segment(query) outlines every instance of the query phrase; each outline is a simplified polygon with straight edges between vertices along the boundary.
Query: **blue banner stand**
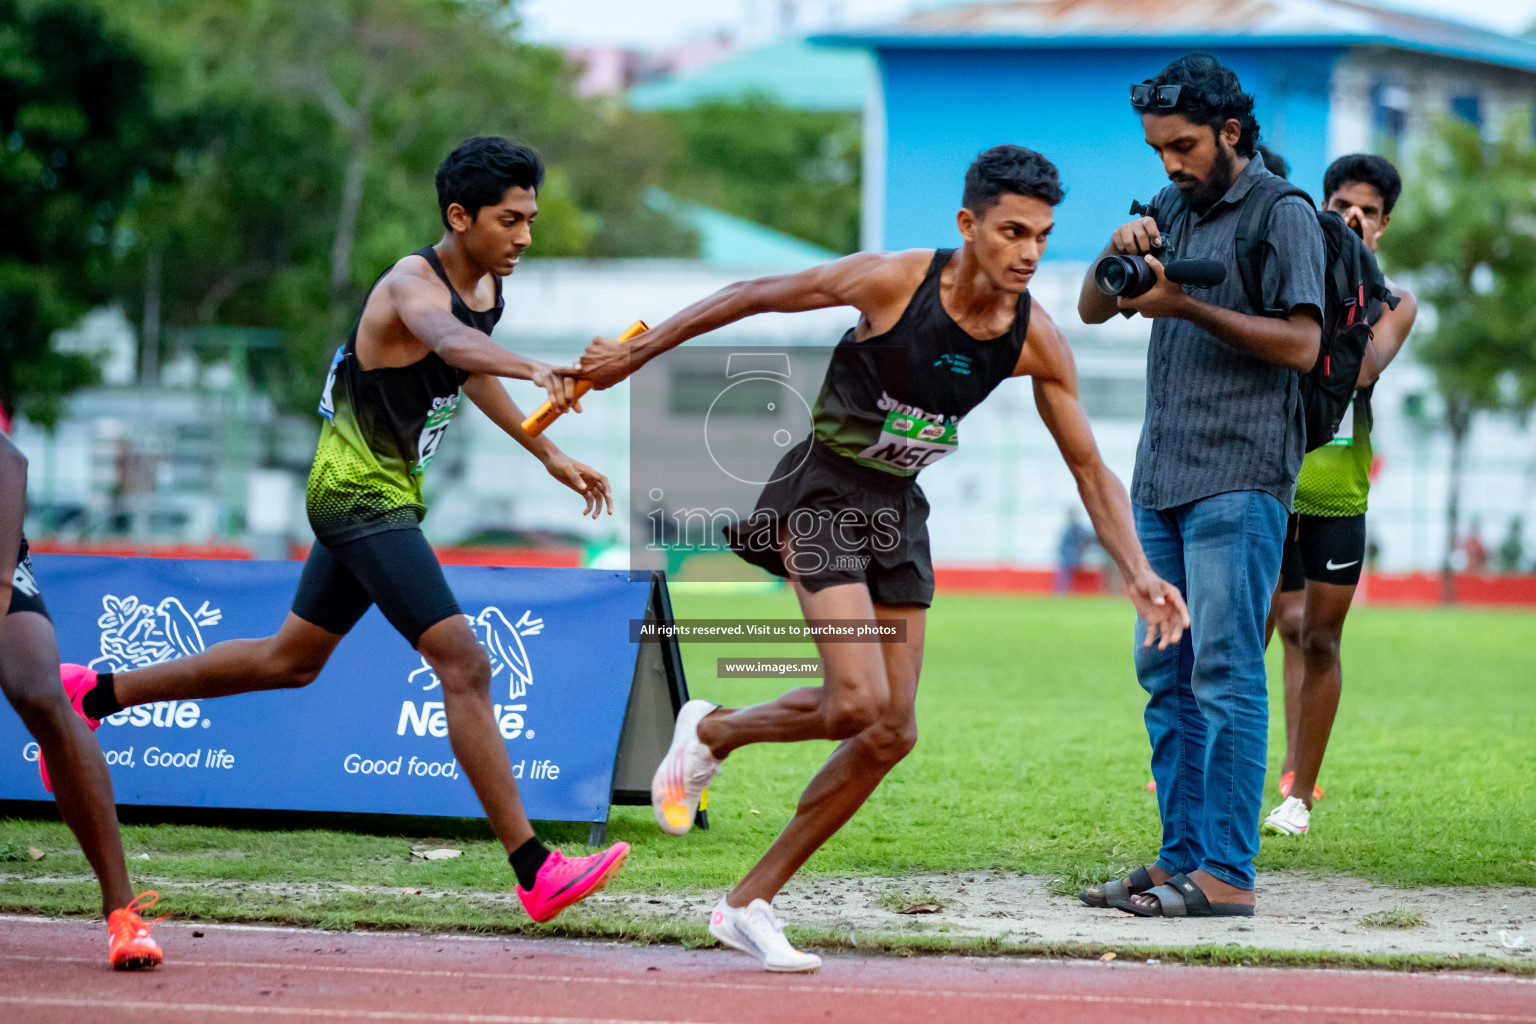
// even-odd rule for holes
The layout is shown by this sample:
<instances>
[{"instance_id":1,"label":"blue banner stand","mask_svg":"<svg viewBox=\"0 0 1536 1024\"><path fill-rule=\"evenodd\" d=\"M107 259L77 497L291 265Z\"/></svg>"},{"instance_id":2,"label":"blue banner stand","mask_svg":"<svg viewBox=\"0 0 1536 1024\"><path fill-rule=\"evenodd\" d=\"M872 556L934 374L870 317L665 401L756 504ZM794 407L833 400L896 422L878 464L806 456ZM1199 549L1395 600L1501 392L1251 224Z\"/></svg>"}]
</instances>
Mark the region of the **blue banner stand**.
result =
<instances>
[{"instance_id":1,"label":"blue banner stand","mask_svg":"<svg viewBox=\"0 0 1536 1024\"><path fill-rule=\"evenodd\" d=\"M439 680L420 657L373 608L339 645L320 677L308 687L196 701L173 701L130 708L105 720L96 736L106 754L118 804L164 807L480 817L484 815L450 748ZM611 804L649 804L650 777L669 746L676 713L689 695L676 642L631 643L631 619L671 620L670 599L663 574L571 569L447 566L444 571L467 619L491 658L493 707L530 819L591 822L593 843L603 841ZM39 555L33 565L57 632L62 660L120 673L190 655L223 640L271 636L285 618L300 572L300 563L146 559ZM0 800L47 800L37 769L37 748L15 715L0 713Z\"/></svg>"}]
</instances>

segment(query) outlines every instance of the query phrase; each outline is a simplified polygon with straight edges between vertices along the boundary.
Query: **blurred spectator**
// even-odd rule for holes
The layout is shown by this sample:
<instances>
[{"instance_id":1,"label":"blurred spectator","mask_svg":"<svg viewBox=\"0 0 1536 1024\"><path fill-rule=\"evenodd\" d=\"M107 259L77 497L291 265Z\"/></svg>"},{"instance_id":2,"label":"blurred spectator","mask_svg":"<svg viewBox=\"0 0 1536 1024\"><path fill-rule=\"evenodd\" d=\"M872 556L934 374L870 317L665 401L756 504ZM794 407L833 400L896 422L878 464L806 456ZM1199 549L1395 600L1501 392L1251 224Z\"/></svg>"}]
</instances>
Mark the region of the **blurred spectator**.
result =
<instances>
[{"instance_id":1,"label":"blurred spectator","mask_svg":"<svg viewBox=\"0 0 1536 1024\"><path fill-rule=\"evenodd\" d=\"M1508 531L1499 548L1499 570L1504 573L1516 573L1521 569L1523 550L1523 518L1515 515L1510 521Z\"/></svg>"},{"instance_id":2,"label":"blurred spectator","mask_svg":"<svg viewBox=\"0 0 1536 1024\"><path fill-rule=\"evenodd\" d=\"M1285 158L1262 143L1257 143L1255 148L1264 165L1272 174L1288 179L1291 169Z\"/></svg>"},{"instance_id":3,"label":"blurred spectator","mask_svg":"<svg viewBox=\"0 0 1536 1024\"><path fill-rule=\"evenodd\" d=\"M1365 560L1367 571L1373 573L1378 571L1381 552L1381 547L1378 541L1373 537L1369 537L1367 541Z\"/></svg>"},{"instance_id":4,"label":"blurred spectator","mask_svg":"<svg viewBox=\"0 0 1536 1024\"><path fill-rule=\"evenodd\" d=\"M1484 573L1487 569L1487 551L1486 546L1481 537L1480 520L1474 519L1468 532L1462 541L1462 550L1465 557L1465 571L1476 574Z\"/></svg>"},{"instance_id":5,"label":"blurred spectator","mask_svg":"<svg viewBox=\"0 0 1536 1024\"><path fill-rule=\"evenodd\" d=\"M1085 551L1094 534L1080 523L1076 509L1069 509L1067 522L1060 539L1058 547L1058 565L1053 587L1054 593L1070 593L1076 572L1082 565Z\"/></svg>"}]
</instances>

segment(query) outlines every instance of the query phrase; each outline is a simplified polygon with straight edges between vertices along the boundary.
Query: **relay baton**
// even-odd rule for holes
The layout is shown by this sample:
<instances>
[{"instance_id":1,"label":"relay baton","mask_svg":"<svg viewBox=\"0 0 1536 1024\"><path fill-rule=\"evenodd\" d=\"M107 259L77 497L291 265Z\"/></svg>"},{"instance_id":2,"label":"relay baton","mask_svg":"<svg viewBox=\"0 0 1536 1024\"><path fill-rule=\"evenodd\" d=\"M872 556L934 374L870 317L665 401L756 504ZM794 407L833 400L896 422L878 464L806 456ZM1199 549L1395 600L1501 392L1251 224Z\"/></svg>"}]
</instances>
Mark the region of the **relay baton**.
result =
<instances>
[{"instance_id":1,"label":"relay baton","mask_svg":"<svg viewBox=\"0 0 1536 1024\"><path fill-rule=\"evenodd\" d=\"M537 436L560 416L550 401L545 401L539 408L522 422L522 429L531 436ZM616 339L621 342L627 342L648 330L648 326L644 321L636 320ZM589 380L577 379L575 387L575 398L579 399L594 387Z\"/></svg>"}]
</instances>

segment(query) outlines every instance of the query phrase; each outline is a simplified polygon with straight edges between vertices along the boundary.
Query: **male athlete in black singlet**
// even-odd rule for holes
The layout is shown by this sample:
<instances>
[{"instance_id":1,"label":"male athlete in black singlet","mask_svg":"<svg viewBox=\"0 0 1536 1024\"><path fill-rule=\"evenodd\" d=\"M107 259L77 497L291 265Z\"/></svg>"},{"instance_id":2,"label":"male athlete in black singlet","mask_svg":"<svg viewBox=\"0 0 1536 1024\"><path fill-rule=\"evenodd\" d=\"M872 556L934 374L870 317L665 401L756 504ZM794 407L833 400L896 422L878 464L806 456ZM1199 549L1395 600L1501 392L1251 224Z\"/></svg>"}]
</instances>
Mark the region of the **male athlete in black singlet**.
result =
<instances>
[{"instance_id":1,"label":"male athlete in black singlet","mask_svg":"<svg viewBox=\"0 0 1536 1024\"><path fill-rule=\"evenodd\" d=\"M1062 193L1054 165L1029 149L1000 145L980 155L967 173L958 226L965 243L958 249L856 254L801 273L735 284L691 306L627 345L596 339L571 373L607 388L673 346L753 314L853 305L862 317L836 347L814 414L814 434L790 452L732 543L743 557L791 580L807 619L905 619L905 641L875 645L818 641L826 685L793 690L771 703L733 710L691 700L679 714L672 747L653 781L653 805L662 828L675 835L687 831L703 790L729 752L750 743L829 739L843 741L802 795L795 816L767 854L714 909L710 932L775 971L816 971L821 961L788 944L770 901L800 866L855 813L881 780L916 744L915 700L933 580L925 522L928 506L914 478L920 469L956 450L958 422L1008 376L1032 376L1036 405L1071 469L1099 537L1126 579L1133 602L1148 625L1147 643L1177 644L1189 618L1177 590L1152 573L1136 538L1126 490L1103 463L1077 396L1073 355L1049 316L1031 301L1027 288L1044 251Z\"/></svg>"},{"instance_id":2,"label":"male athlete in black singlet","mask_svg":"<svg viewBox=\"0 0 1536 1024\"><path fill-rule=\"evenodd\" d=\"M546 388L556 409L573 408L574 381L493 344L489 336L503 309L500 279L512 273L530 238L544 166L532 148L485 136L464 142L439 167L436 182L445 232L441 240L398 261L371 289L350 339L335 355L318 408L324 422L307 492L308 516L317 538L304 568L291 612L275 637L221 643L191 657L122 674L65 673L82 714L98 720L126 706L308 685L342 639L373 603L426 660L441 681L450 742L518 876L517 893L533 919L543 922L607 882L628 855L624 842L589 857L567 858L540 845L524 813L507 750L492 713L489 660L464 617L419 526L426 512L421 480L459 402L461 389L487 416L585 500L585 512L595 517L613 505L607 477L567 457L546 437L530 437L520 426L523 417L497 377L531 380Z\"/></svg>"}]
</instances>

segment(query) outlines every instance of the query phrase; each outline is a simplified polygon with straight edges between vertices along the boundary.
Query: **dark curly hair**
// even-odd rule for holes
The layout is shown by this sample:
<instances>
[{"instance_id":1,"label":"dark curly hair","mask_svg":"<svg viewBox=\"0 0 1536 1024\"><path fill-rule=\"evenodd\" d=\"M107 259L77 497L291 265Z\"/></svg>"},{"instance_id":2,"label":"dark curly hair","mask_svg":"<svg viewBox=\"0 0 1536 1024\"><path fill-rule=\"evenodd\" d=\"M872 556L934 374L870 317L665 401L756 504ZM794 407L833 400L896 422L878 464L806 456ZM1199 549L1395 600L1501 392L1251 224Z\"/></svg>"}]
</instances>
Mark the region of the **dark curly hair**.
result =
<instances>
[{"instance_id":1,"label":"dark curly hair","mask_svg":"<svg viewBox=\"0 0 1536 1024\"><path fill-rule=\"evenodd\" d=\"M1254 99L1242 91L1237 75L1208 53L1191 53L1177 59L1144 83L1152 86L1177 85L1182 87L1178 102L1171 110L1152 109L1150 113L1179 113L1192 123L1209 125L1218 135L1227 120L1234 119L1241 124L1241 132L1235 148L1240 157L1254 157L1261 129L1253 114Z\"/></svg>"},{"instance_id":2,"label":"dark curly hair","mask_svg":"<svg viewBox=\"0 0 1536 1024\"><path fill-rule=\"evenodd\" d=\"M447 212L450 205L457 202L473 220L484 206L498 204L509 188L518 187L537 192L544 179L544 167L541 157L532 147L497 136L477 136L464 141L442 161L434 176L444 228L449 227Z\"/></svg>"},{"instance_id":3,"label":"dark curly hair","mask_svg":"<svg viewBox=\"0 0 1536 1024\"><path fill-rule=\"evenodd\" d=\"M1064 193L1056 166L1041 154L1023 147L1005 144L995 146L979 154L966 173L962 205L980 217L985 215L1005 193L1035 198L1054 206L1062 201Z\"/></svg>"},{"instance_id":4,"label":"dark curly hair","mask_svg":"<svg viewBox=\"0 0 1536 1024\"><path fill-rule=\"evenodd\" d=\"M1347 182L1359 182L1374 187L1383 198L1383 214L1390 214L1401 192L1402 182L1399 173L1393 164L1381 156L1369 154L1350 154L1334 161L1325 172L1324 185L1324 201Z\"/></svg>"}]
</instances>

